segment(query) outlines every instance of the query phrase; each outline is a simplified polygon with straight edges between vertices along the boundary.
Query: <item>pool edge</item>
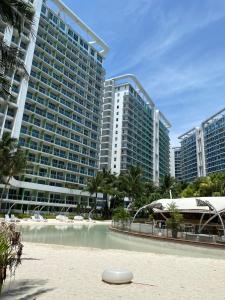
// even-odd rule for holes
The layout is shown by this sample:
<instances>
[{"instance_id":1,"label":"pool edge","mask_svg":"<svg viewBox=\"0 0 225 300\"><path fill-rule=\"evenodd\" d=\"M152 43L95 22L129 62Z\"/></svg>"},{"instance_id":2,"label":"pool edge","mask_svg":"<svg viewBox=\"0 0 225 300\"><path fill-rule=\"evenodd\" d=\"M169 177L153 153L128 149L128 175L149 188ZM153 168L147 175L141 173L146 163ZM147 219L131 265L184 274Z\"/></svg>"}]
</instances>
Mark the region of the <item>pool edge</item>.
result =
<instances>
[{"instance_id":1,"label":"pool edge","mask_svg":"<svg viewBox=\"0 0 225 300\"><path fill-rule=\"evenodd\" d=\"M129 235L141 238L152 239L157 240L174 243L190 245L194 246L207 247L211 248L224 249L225 251L225 245L220 243L210 243L204 242L192 241L176 238L178 239L167 237L165 237L148 234L131 231L124 230L112 227L113 226L108 226L109 230L123 234Z\"/></svg>"}]
</instances>

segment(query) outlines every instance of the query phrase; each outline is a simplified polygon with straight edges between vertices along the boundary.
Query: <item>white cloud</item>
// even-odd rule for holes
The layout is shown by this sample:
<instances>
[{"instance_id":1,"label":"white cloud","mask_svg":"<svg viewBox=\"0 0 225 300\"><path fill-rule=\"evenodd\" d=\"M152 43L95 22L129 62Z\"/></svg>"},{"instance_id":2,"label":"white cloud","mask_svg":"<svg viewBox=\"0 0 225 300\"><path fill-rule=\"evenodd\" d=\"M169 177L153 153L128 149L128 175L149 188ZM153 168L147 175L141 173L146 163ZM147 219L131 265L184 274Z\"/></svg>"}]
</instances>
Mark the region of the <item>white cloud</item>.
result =
<instances>
[{"instance_id":1,"label":"white cloud","mask_svg":"<svg viewBox=\"0 0 225 300\"><path fill-rule=\"evenodd\" d=\"M143 61L149 61L158 59L177 44L182 39L188 35L209 25L225 17L225 1L215 9L216 6L202 6L202 11L196 11L196 7L190 5L189 11L180 11L176 9L169 13L164 11L162 5L162 1L157 2L144 0L139 3L145 3L148 8L153 7L154 9L149 17L150 18L155 15L154 19L150 19L155 21L155 27L158 29L153 32L147 27L153 24L146 26L146 36L136 49L135 52L128 53L126 61L129 68L133 68ZM135 16L142 17L150 12L145 7L145 5L142 5L142 10L138 10L139 5L135 1L136 5L130 5L127 10L127 14L129 14L131 18L135 18Z\"/></svg>"},{"instance_id":2,"label":"white cloud","mask_svg":"<svg viewBox=\"0 0 225 300\"><path fill-rule=\"evenodd\" d=\"M150 74L149 76L145 77L145 83L146 89L151 89L149 90L154 91L155 97L160 98L167 96L167 97L176 94L193 89L202 89L206 88L211 84L219 85L225 83L225 77L224 79L225 69L225 61L222 61L220 57L217 59L208 59L206 64L201 62L187 65L184 64L169 66L160 66L156 72ZM181 103L185 100L180 99L179 103Z\"/></svg>"}]
</instances>

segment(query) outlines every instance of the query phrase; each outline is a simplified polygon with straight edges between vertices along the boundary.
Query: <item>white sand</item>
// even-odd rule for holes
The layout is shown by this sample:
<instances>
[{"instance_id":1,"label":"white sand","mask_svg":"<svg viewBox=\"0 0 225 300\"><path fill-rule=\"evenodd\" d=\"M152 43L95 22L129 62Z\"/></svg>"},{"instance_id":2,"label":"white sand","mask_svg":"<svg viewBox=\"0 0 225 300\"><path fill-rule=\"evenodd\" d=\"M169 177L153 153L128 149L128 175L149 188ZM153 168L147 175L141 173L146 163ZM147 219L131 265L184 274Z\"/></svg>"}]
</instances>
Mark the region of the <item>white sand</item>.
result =
<instances>
[{"instance_id":1,"label":"white sand","mask_svg":"<svg viewBox=\"0 0 225 300\"><path fill-rule=\"evenodd\" d=\"M225 299L225 260L193 258L124 251L120 250L106 250L82 248L77 248L61 246L25 243L23 264L17 269L15 280L12 280L11 288L7 296L2 297L2 299L32 300L36 299L45 300L70 300L74 299L85 300L106 300L110 299L141 300L147 299L184 300L189 299L220 300ZM134 273L134 278L133 283L126 285L110 285L101 281L101 275L104 269L109 267L115 267L126 268L130 270Z\"/></svg>"}]
</instances>

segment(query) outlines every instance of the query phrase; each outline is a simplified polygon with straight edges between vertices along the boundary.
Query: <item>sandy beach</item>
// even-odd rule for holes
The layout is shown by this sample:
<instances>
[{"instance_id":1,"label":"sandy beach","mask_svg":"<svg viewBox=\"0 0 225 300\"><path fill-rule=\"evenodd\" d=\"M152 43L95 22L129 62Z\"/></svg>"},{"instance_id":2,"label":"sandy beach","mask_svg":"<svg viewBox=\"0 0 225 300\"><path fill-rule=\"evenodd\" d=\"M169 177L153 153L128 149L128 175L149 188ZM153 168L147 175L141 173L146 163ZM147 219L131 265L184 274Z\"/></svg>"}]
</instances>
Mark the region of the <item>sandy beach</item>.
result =
<instances>
[{"instance_id":1,"label":"sandy beach","mask_svg":"<svg viewBox=\"0 0 225 300\"><path fill-rule=\"evenodd\" d=\"M181 300L189 299L220 300L225 299L225 267L224 260L182 257L166 255L161 255L149 253L132 252L120 250L107 250L50 245L25 243L22 265L17 269L16 276L11 281L6 283L2 299L13 300L31 300L35 299L46 300L68 300L77 299L84 300L133 299L150 299ZM103 270L111 267L125 268L132 271L134 275L133 283L124 285L110 285L101 281L101 275Z\"/></svg>"}]
</instances>

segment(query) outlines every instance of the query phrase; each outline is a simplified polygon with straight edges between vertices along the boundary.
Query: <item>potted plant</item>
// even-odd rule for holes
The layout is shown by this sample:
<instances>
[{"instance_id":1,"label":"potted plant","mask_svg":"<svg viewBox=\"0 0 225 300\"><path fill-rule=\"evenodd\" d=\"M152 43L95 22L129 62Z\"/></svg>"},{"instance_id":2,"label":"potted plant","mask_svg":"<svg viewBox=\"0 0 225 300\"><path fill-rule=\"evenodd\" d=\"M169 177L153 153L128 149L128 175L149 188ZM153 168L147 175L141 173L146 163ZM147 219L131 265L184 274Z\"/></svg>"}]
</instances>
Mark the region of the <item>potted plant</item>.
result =
<instances>
[{"instance_id":1,"label":"potted plant","mask_svg":"<svg viewBox=\"0 0 225 300\"><path fill-rule=\"evenodd\" d=\"M179 211L175 203L173 201L172 203L168 205L168 210L170 214L170 218L167 219L166 222L167 227L171 229L173 238L177 238L177 236L178 230L183 219L183 216Z\"/></svg>"}]
</instances>

